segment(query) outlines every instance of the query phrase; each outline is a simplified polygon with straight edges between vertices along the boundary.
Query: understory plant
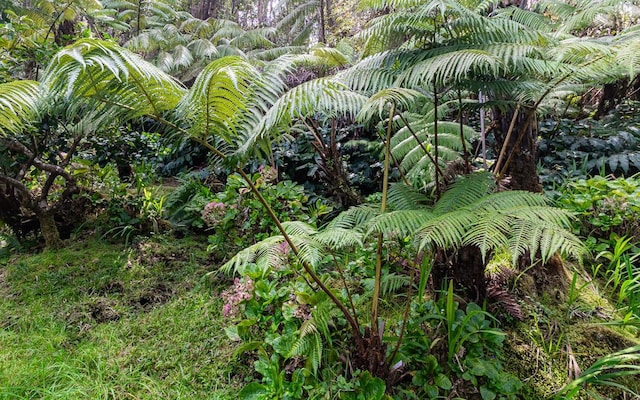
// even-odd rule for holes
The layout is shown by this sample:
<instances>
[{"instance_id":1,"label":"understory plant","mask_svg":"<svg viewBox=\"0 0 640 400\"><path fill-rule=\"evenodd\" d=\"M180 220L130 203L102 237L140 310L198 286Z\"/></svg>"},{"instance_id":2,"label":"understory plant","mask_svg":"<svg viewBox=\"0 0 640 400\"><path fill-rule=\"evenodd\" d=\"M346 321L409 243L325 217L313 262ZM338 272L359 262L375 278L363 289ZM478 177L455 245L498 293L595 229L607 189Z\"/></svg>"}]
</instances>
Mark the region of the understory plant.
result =
<instances>
[{"instance_id":1,"label":"understory plant","mask_svg":"<svg viewBox=\"0 0 640 400\"><path fill-rule=\"evenodd\" d=\"M612 387L620 390L624 393L636 397L640 396L640 394L632 388L619 381L622 378L634 377L640 375L640 346L632 346L601 358L584 371L576 378L562 388L556 395L555 399L574 399L580 394L584 392L592 398L601 399L605 397L598 392L598 387Z\"/></svg>"},{"instance_id":2,"label":"understory plant","mask_svg":"<svg viewBox=\"0 0 640 400\"><path fill-rule=\"evenodd\" d=\"M569 183L561 189L556 201L558 205L576 213L578 218L574 222L574 231L585 238L592 237L596 239L608 240L611 234L636 238L640 237L640 177L636 175L628 178L614 178L597 175L587 179L579 179Z\"/></svg>"},{"instance_id":3,"label":"understory plant","mask_svg":"<svg viewBox=\"0 0 640 400\"><path fill-rule=\"evenodd\" d=\"M437 300L413 301L407 322L406 337L399 348L398 358L404 361L412 384L400 385L398 397L405 399L432 399L455 396L460 397L479 395L483 399L515 399L522 384L516 377L503 371L501 363L501 349L506 335L496 325L494 317L474 303L468 303L464 309L455 298L451 281L446 293Z\"/></svg>"},{"instance_id":4,"label":"understory plant","mask_svg":"<svg viewBox=\"0 0 640 400\"><path fill-rule=\"evenodd\" d=\"M302 274L300 284L305 283L305 274L296 263L304 262L311 266L317 275L348 309L350 316L362 328L361 340L370 341L380 338L379 349L373 359L383 363L377 370L388 386L401 382L407 360L398 359L398 351L388 344L401 346L406 325L402 317L388 320L378 319L376 334L372 334L369 326L359 322L370 308L376 292L364 290L366 279L353 275L348 263L350 255L367 248L371 259L366 274L380 285L394 274L415 276L430 269L436 252L445 249L452 252L472 246L488 261L493 249L508 250L516 261L527 251L540 254L545 259L559 251L578 256L583 251L579 241L561 227L568 215L561 210L546 206L543 196L525 192L508 192L489 194L492 178L485 174L475 174L461 180L450 188L435 205L415 208L416 204L425 203L427 199L418 202L406 201L411 190L399 184L390 191L389 212L380 212L380 206L367 204L345 211L321 229L302 222L285 222L282 227L299 251L295 258L291 252L283 259L282 252L288 245L283 235L273 236L241 251L222 268L243 276L254 271L255 265L271 274ZM453 298L453 283L451 281L445 315L429 317L433 320L445 320L450 328L446 337L448 344L445 359L453 360L473 334L460 329L460 324L477 323L477 330L493 336L486 313L470 305L458 323ZM492 393L513 394L516 383L499 383L504 377L492 374L484 390L488 396ZM343 344L348 350L346 363L362 371L371 368L362 360L358 348ZM329 336L321 336L325 343L337 343L336 336L343 339L349 335L334 328ZM382 340L387 324L398 327L396 339L389 342ZM450 366L443 369L426 369L423 382L430 382ZM341 324L342 310L333 309L335 303L326 298L328 307L333 310L334 324ZM458 370L462 379L473 383L475 378L468 374L462 377L467 370L481 371L468 366ZM407 303L412 300L413 281L410 277L408 287ZM318 359L317 354L304 353L297 355L305 359ZM376 278L378 259L385 266ZM404 280L399 280L394 290L402 288ZM451 390L442 380L440 390ZM377 246L379 236L383 236L382 247ZM421 266L421 260L426 260L427 269ZM306 336L302 333L293 331L299 338ZM414 192L413 201L421 196ZM283 261L290 265L282 270ZM379 288L380 298L386 293ZM354 372L345 370L348 377ZM271 315L279 314L271 308ZM427 276L418 276L422 282Z\"/></svg>"}]
</instances>

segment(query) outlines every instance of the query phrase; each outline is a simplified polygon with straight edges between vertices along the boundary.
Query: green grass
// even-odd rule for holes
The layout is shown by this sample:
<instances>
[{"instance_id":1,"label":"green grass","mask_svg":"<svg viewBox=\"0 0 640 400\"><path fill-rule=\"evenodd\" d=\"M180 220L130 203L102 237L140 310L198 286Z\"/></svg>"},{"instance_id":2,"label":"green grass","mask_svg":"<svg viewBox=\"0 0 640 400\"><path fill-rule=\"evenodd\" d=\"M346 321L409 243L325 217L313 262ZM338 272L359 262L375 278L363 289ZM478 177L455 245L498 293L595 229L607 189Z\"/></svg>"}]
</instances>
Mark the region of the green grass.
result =
<instances>
[{"instance_id":1,"label":"green grass","mask_svg":"<svg viewBox=\"0 0 640 400\"><path fill-rule=\"evenodd\" d=\"M0 399L231 399L242 385L241 378L248 370L231 358L236 346L228 340L223 330L225 322L220 313L222 302L218 295L218 284L203 276L216 265L204 251L204 245L192 239L177 240L167 235L141 241L130 249L94 240L77 243L57 252L15 256L0 262Z\"/></svg>"}]
</instances>

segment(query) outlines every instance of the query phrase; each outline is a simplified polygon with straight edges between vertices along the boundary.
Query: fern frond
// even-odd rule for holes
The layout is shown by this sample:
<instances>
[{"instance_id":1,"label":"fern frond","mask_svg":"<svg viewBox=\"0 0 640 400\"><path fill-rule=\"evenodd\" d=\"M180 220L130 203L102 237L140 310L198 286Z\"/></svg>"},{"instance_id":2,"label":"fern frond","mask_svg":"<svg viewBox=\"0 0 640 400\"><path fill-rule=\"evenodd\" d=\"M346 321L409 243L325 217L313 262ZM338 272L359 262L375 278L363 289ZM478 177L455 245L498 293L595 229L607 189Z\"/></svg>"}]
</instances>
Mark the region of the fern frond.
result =
<instances>
[{"instance_id":1,"label":"fern frond","mask_svg":"<svg viewBox=\"0 0 640 400\"><path fill-rule=\"evenodd\" d=\"M495 186L491 173L475 173L461 178L450 186L450 187L442 196L436 204L433 209L434 214L440 215L468 206L473 203L486 196L494 190Z\"/></svg>"},{"instance_id":2,"label":"fern frond","mask_svg":"<svg viewBox=\"0 0 640 400\"><path fill-rule=\"evenodd\" d=\"M406 275L401 275L393 273L387 273L382 275L380 282L380 291L381 295L385 296L398 291L405 286L410 285L410 278ZM363 285L366 291L370 293L373 292L374 284L375 284L374 279L368 278L363 281Z\"/></svg>"},{"instance_id":3,"label":"fern frond","mask_svg":"<svg viewBox=\"0 0 640 400\"><path fill-rule=\"evenodd\" d=\"M371 220L368 224L368 229L365 236L382 233L385 234L396 234L402 238L410 236L427 222L434 217L433 213L428 210L399 210L381 214Z\"/></svg>"},{"instance_id":4,"label":"fern frond","mask_svg":"<svg viewBox=\"0 0 640 400\"><path fill-rule=\"evenodd\" d=\"M35 120L38 110L37 106L39 101L39 86L37 82L33 81L24 80L22 81L16 81L0 84L0 136L5 136L22 131L29 123Z\"/></svg>"},{"instance_id":5,"label":"fern frond","mask_svg":"<svg viewBox=\"0 0 640 400\"><path fill-rule=\"evenodd\" d=\"M219 268L221 272L225 273L244 274L245 269L249 264L256 263L256 264L261 262L267 270L276 264L274 262L276 258L275 249L284 242L284 238L281 236L272 236L240 251L228 261Z\"/></svg>"},{"instance_id":6,"label":"fern frond","mask_svg":"<svg viewBox=\"0 0 640 400\"><path fill-rule=\"evenodd\" d=\"M348 210L342 212L327 224L326 230L336 229L350 229L363 226L376 216L380 214L380 210L379 206L365 204L349 208Z\"/></svg>"},{"instance_id":7,"label":"fern frond","mask_svg":"<svg viewBox=\"0 0 640 400\"><path fill-rule=\"evenodd\" d=\"M193 136L206 140L211 136L219 136L229 143L232 142L229 133L234 132L242 113L247 107L247 101L251 96L255 78L260 76L257 70L243 60L237 57L226 57L214 61L208 65L198 77L190 91L179 104L178 111L191 122L190 131Z\"/></svg>"},{"instance_id":8,"label":"fern frond","mask_svg":"<svg viewBox=\"0 0 640 400\"><path fill-rule=\"evenodd\" d=\"M340 250L352 248L363 245L363 234L357 229L348 229L336 227L328 227L313 236L316 241L334 250Z\"/></svg>"},{"instance_id":9,"label":"fern frond","mask_svg":"<svg viewBox=\"0 0 640 400\"><path fill-rule=\"evenodd\" d=\"M389 117L389 108L392 103L400 110L406 110L411 108L418 98L424 97L421 93L415 90L400 88L388 88L380 91L371 96L363 105L356 117L356 121L363 122L374 121L374 117L381 119Z\"/></svg>"},{"instance_id":10,"label":"fern frond","mask_svg":"<svg viewBox=\"0 0 640 400\"><path fill-rule=\"evenodd\" d=\"M321 78L308 81L292 89L279 98L261 119L259 123L248 136L245 142L239 150L239 154L246 154L258 141L279 136L280 132L277 128L289 126L295 119L302 118L321 112L327 116L356 115L366 100L366 97L351 91L345 86L331 79Z\"/></svg>"},{"instance_id":11,"label":"fern frond","mask_svg":"<svg viewBox=\"0 0 640 400\"><path fill-rule=\"evenodd\" d=\"M419 249L438 247L446 249L459 248L462 244L465 238L467 231L477 216L467 210L456 210L436 216L420 227L416 234L419 244Z\"/></svg>"},{"instance_id":12,"label":"fern frond","mask_svg":"<svg viewBox=\"0 0 640 400\"><path fill-rule=\"evenodd\" d=\"M177 81L151 64L143 60L138 56L110 42L91 39L82 39L56 54L46 71L42 85L52 94L60 96L68 102L68 117L73 118L83 113L87 108L97 110L105 114L111 114L114 120L127 120L145 116L162 117L164 112L174 109L186 91Z\"/></svg>"},{"instance_id":13,"label":"fern frond","mask_svg":"<svg viewBox=\"0 0 640 400\"><path fill-rule=\"evenodd\" d=\"M402 183L394 183L389 186L388 197L388 203L391 209L396 210L410 210L423 209L427 208L427 199L425 195Z\"/></svg>"},{"instance_id":14,"label":"fern frond","mask_svg":"<svg viewBox=\"0 0 640 400\"><path fill-rule=\"evenodd\" d=\"M317 234L317 229L313 226L307 223L300 221L285 221L281 223L284 228L286 233L292 236L307 237Z\"/></svg>"}]
</instances>

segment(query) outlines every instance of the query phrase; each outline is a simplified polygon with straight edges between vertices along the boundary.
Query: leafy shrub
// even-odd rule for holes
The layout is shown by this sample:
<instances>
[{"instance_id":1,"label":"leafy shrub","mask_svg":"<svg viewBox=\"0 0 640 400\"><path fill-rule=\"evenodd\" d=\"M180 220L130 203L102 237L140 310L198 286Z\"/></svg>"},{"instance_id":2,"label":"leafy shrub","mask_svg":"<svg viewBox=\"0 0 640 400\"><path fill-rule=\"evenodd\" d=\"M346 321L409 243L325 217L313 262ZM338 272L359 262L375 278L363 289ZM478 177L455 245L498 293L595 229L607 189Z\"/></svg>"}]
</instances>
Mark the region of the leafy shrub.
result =
<instances>
[{"instance_id":1,"label":"leafy shrub","mask_svg":"<svg viewBox=\"0 0 640 400\"><path fill-rule=\"evenodd\" d=\"M255 371L261 376L260 381L247 384L239 394L241 399L261 399L284 398L295 399L308 397L303 395L316 386L316 376L324 359L333 353L333 362L336 362L336 353L331 351L332 344L329 327L334 311L332 304L324 293L314 293L306 284L301 276L295 274L294 267L286 263L289 253L283 248L280 255L284 261L278 270L262 265L250 264L245 270L246 277L234 280L234 285L222 293L224 301L223 314L235 322L224 329L230 339L242 342L235 354L257 350L257 358L254 362Z\"/></svg>"},{"instance_id":2,"label":"leafy shrub","mask_svg":"<svg viewBox=\"0 0 640 400\"><path fill-rule=\"evenodd\" d=\"M166 203L166 216L174 226L186 228L198 232L209 231L210 250L230 245L241 246L252 244L271 235L275 227L274 223L254 193L251 192L249 186L239 174L233 174L228 176L224 190L215 192L202 180L194 176L183 180L180 186L168 196ZM281 221L298 220L314 223L322 216L330 212L330 208L319 199L312 205L308 204L308 197L303 187L290 181L275 182L275 171L263 166L259 171L251 175L252 182L257 186L266 200L272 205L272 209ZM225 254L229 254L229 249L225 249Z\"/></svg>"},{"instance_id":3,"label":"leafy shrub","mask_svg":"<svg viewBox=\"0 0 640 400\"><path fill-rule=\"evenodd\" d=\"M610 235L640 237L640 176L636 175L635 177L614 179L598 176L587 179L582 179L566 184L556 195L556 202L562 207L576 213L578 218L574 226L575 232L585 237L593 237L597 239L608 239Z\"/></svg>"},{"instance_id":4,"label":"leafy shrub","mask_svg":"<svg viewBox=\"0 0 640 400\"><path fill-rule=\"evenodd\" d=\"M407 326L406 337L400 348L399 358L404 361L412 376L412 386L401 390L402 398L413 399L434 399L455 392L460 396L464 394L480 396L483 400L490 399L515 399L522 384L516 377L503 371L500 361L502 347L505 335L500 329L492 326L492 316L474 303L470 303L463 310L455 300L451 283L447 295L436 301L413 302Z\"/></svg>"},{"instance_id":5,"label":"leafy shrub","mask_svg":"<svg viewBox=\"0 0 640 400\"><path fill-rule=\"evenodd\" d=\"M540 160L542 165L541 176L548 182L560 183L567 178L585 177L589 175L610 174L629 176L640 172L640 129L638 125L637 110L637 103L630 102L618 106L615 111L599 121L589 119L578 121L563 119L558 121L548 120L543 121L539 127L539 132L542 137L538 147Z\"/></svg>"},{"instance_id":6,"label":"leafy shrub","mask_svg":"<svg viewBox=\"0 0 640 400\"><path fill-rule=\"evenodd\" d=\"M270 236L274 232L275 224L254 193L251 192L249 186L239 174L233 174L228 177L224 191L216 193L213 197L202 209L203 221L213 233L208 237L212 248L230 243L230 239L239 246L255 243ZM251 176L252 181L259 189L262 195L271 206L277 217L282 221L298 220L314 224L323 215L329 212L330 208L318 200L314 205L308 205L308 198L303 187L290 181L275 182L275 174L268 168L264 168Z\"/></svg>"},{"instance_id":7,"label":"leafy shrub","mask_svg":"<svg viewBox=\"0 0 640 400\"><path fill-rule=\"evenodd\" d=\"M88 161L84 161L77 164L74 173L88 190L81 195L86 197L93 207L102 209L96 223L106 231L104 237L121 238L128 242L133 235L152 231L156 233L160 231L160 222L162 218L165 198L156 191L150 188L154 174L149 171L148 166L143 166L136 168L133 182L122 182L116 168L113 164L108 164L103 167Z\"/></svg>"},{"instance_id":8,"label":"leafy shrub","mask_svg":"<svg viewBox=\"0 0 640 400\"><path fill-rule=\"evenodd\" d=\"M194 176L190 176L179 180L181 184L170 194L167 197L165 205L165 212L168 219L174 227L180 227L197 231L201 230L205 228L205 223L202 217L202 212L208 202L212 200L214 196L212 189L208 186L200 179Z\"/></svg>"}]
</instances>

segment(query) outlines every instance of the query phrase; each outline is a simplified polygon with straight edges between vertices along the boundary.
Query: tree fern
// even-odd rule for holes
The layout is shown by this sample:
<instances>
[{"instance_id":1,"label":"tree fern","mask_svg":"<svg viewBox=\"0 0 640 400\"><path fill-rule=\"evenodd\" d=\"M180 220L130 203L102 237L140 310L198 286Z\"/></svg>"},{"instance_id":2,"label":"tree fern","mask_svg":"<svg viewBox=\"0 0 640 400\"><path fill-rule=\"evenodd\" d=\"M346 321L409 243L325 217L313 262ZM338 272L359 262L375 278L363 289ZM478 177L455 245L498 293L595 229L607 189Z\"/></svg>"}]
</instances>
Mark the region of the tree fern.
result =
<instances>
[{"instance_id":1,"label":"tree fern","mask_svg":"<svg viewBox=\"0 0 640 400\"><path fill-rule=\"evenodd\" d=\"M325 78L319 78L304 83L291 89L278 99L264 115L258 124L249 135L240 150L240 154L245 154L259 141L271 137L278 137L277 129L290 126L294 120L310 116L321 111L326 117L345 115L355 116L360 110L367 98L352 91L342 84L334 80Z\"/></svg>"},{"instance_id":2,"label":"tree fern","mask_svg":"<svg viewBox=\"0 0 640 400\"><path fill-rule=\"evenodd\" d=\"M367 230L366 235L368 236L373 233L381 233L397 235L402 238L410 237L422 226L429 221L433 219L433 213L429 210L413 209L415 210L400 210L387 212L379 215L371 220L367 225Z\"/></svg>"},{"instance_id":3,"label":"tree fern","mask_svg":"<svg viewBox=\"0 0 640 400\"><path fill-rule=\"evenodd\" d=\"M425 198L424 194L417 191L411 187L403 183L394 183L389 186L388 201L389 205L392 210L418 210L427 208L430 199Z\"/></svg>"},{"instance_id":4,"label":"tree fern","mask_svg":"<svg viewBox=\"0 0 640 400\"><path fill-rule=\"evenodd\" d=\"M252 94L252 85L259 74L257 70L240 58L234 57L225 57L209 64L198 77L190 91L181 101L178 110L182 115L186 115L190 122L190 130L193 136L205 139L211 136L220 135L228 142L232 141L229 134L235 131L238 122L242 113L247 107Z\"/></svg>"},{"instance_id":5,"label":"tree fern","mask_svg":"<svg viewBox=\"0 0 640 400\"><path fill-rule=\"evenodd\" d=\"M491 193L495 188L495 184L488 173L481 173L461 178L450 186L448 190L444 193L435 205L433 209L434 214L439 215L467 206L481 199Z\"/></svg>"}]
</instances>

